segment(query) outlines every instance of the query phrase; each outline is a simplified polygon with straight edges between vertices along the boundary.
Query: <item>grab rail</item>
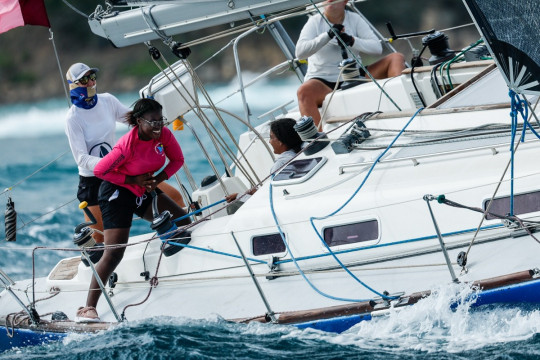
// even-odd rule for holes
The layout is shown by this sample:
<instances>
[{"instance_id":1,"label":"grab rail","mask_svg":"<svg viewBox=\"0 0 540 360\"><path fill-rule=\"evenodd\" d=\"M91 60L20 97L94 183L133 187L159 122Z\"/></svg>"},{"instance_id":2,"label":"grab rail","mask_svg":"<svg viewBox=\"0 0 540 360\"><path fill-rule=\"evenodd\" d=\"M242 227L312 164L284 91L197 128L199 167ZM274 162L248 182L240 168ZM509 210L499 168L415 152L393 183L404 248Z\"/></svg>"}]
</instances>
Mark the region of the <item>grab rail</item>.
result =
<instances>
[{"instance_id":1,"label":"grab rail","mask_svg":"<svg viewBox=\"0 0 540 360\"><path fill-rule=\"evenodd\" d=\"M400 157L402 158L383 159L379 160L379 163L388 163L409 160L413 161L414 167L420 163L416 159L447 155L457 154L465 152L483 150L488 149L492 149L493 156L499 152L494 148L506 146L510 145L510 142L507 143L502 143L498 144L475 147L465 149L440 152L428 154L414 156ZM345 169L363 166L370 165L374 163L374 161L366 161L366 162L346 164L339 166L339 175L343 174ZM530 142L537 141L537 139L532 139L524 141L526 143Z\"/></svg>"}]
</instances>

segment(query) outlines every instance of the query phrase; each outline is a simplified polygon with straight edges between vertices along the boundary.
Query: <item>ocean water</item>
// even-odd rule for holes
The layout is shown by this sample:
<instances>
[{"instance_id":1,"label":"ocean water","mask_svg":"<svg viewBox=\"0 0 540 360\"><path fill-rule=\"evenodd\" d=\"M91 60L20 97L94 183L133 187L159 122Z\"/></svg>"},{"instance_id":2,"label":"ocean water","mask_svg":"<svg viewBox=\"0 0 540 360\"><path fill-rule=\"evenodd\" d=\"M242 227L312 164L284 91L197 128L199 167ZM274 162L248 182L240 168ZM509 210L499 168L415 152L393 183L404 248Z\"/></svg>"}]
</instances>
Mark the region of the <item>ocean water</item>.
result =
<instances>
[{"instance_id":1,"label":"ocean water","mask_svg":"<svg viewBox=\"0 0 540 360\"><path fill-rule=\"evenodd\" d=\"M456 289L441 288L438 292L415 306L361 323L341 334L327 333L310 329L300 330L294 327L263 324L234 324L215 316L200 321L187 318L165 317L126 323L104 332L92 335L69 335L62 341L0 353L0 359L54 359L62 357L70 359L365 359L540 359L540 311L535 307L495 306L470 309L471 300L451 310L450 304L456 300ZM4 228L0 226L0 268L15 280L32 277L32 250L35 246L73 248L71 239L74 227L83 220L75 196L78 179L76 167L63 131L63 122L67 106L66 99L52 99L41 103L0 106L0 201L4 203L9 195L15 201L18 217L17 242L6 243ZM296 84L293 79L256 85L248 97L255 125L257 116L294 98ZM198 182L210 173L200 151L187 131L175 133L183 149L187 164ZM46 250L36 251L35 264L36 276L45 276L60 259L72 253ZM220 103L221 107L242 113L237 96ZM235 86L231 85L222 88L210 88L217 100L226 96ZM149 224L140 221L134 223L132 234L150 232ZM131 104L137 97L136 93L118 96L124 103ZM232 120L233 133L239 134L244 128ZM468 294L466 289L458 289L458 297L464 298ZM125 132L128 128L119 127L118 134ZM182 304L171 304L172 309Z\"/></svg>"}]
</instances>

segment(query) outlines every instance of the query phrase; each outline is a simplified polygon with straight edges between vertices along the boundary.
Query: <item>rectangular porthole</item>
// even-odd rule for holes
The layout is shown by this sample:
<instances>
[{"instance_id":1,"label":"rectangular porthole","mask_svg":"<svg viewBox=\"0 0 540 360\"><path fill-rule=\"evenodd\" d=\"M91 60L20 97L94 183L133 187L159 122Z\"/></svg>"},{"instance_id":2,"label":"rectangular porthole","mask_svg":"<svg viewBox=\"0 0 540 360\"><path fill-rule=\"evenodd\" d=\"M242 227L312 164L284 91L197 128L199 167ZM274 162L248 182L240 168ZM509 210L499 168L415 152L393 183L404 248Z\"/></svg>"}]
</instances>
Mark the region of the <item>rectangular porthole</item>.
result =
<instances>
[{"instance_id":1,"label":"rectangular porthole","mask_svg":"<svg viewBox=\"0 0 540 360\"><path fill-rule=\"evenodd\" d=\"M324 240L328 246L334 246L352 244L373 240L377 240L379 236L379 228L377 220L371 220L362 222L330 227L325 228L323 232L324 236Z\"/></svg>"},{"instance_id":2,"label":"rectangular porthole","mask_svg":"<svg viewBox=\"0 0 540 360\"><path fill-rule=\"evenodd\" d=\"M540 191L514 195L514 215L529 213L540 211ZM489 212L495 214L504 216L510 212L510 196L495 198L490 207ZM485 211L490 200L484 200L483 208ZM489 215L485 216L487 220L495 219L496 217Z\"/></svg>"},{"instance_id":3,"label":"rectangular porthole","mask_svg":"<svg viewBox=\"0 0 540 360\"><path fill-rule=\"evenodd\" d=\"M277 234L272 234L252 237L252 244L253 254L256 256L262 255L283 253L286 251L286 247L284 243L280 234L276 233Z\"/></svg>"}]
</instances>

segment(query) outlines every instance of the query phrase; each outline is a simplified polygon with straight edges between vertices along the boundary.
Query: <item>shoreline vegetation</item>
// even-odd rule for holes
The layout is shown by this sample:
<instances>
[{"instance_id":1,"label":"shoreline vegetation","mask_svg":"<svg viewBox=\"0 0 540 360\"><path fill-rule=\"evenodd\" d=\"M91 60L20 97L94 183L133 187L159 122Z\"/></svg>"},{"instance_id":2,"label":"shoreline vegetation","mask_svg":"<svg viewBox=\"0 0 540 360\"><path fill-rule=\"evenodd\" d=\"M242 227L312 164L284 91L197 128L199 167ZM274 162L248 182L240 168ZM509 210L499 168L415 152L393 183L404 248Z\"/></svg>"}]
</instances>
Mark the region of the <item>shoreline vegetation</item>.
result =
<instances>
[{"instance_id":1,"label":"shoreline vegetation","mask_svg":"<svg viewBox=\"0 0 540 360\"><path fill-rule=\"evenodd\" d=\"M64 2L56 0L45 0L59 62L62 69L60 73L49 29L37 26L26 26L13 29L0 35L0 104L25 103L64 96L65 72L72 63L81 62L100 69L98 76L98 92L121 93L139 91L159 70L150 57L144 44L115 49L107 40L92 34L85 17L71 9ZM384 37L389 35L384 23L391 21L398 34L435 28L439 30L472 22L463 4L460 0L417 0L410 2L399 0L369 0L356 5L372 22ZM242 70L260 72L285 60L269 32L262 31L241 41L239 48ZM204 83L230 82L235 76L235 65L230 55L232 51L230 47L224 53L207 64L198 72ZM220 40L195 46L188 60L195 66L227 44L233 37L226 37ZM480 38L473 25L462 29L447 32L451 47L456 50L465 47ZM283 23L295 43L305 21L303 17L287 20ZM176 42L186 42L201 36L210 35L213 31L226 30L229 26L173 36ZM85 14L90 14L101 1L71 0L72 5ZM178 59L159 41L153 41L152 45L159 49L168 63L174 63ZM398 51L403 52L410 62L411 50L406 41L400 41L393 44ZM413 39L413 46L421 48L421 39ZM364 55L363 59L367 64L372 60Z\"/></svg>"}]
</instances>

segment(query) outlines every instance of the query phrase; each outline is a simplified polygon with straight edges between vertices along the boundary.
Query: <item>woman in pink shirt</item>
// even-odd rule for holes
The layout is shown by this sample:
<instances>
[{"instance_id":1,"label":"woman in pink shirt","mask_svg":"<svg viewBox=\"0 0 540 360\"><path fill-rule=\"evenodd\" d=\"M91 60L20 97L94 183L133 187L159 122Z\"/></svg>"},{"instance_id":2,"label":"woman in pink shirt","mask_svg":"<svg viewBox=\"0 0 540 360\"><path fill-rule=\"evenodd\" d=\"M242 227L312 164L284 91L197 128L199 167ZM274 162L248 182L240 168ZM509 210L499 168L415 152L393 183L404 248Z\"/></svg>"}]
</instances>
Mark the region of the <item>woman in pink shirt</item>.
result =
<instances>
[{"instance_id":1,"label":"woman in pink shirt","mask_svg":"<svg viewBox=\"0 0 540 360\"><path fill-rule=\"evenodd\" d=\"M154 99L140 99L135 104L133 110L126 114L126 119L133 128L119 139L112 151L99 161L94 170L95 175L104 180L99 189L98 201L102 214L104 227L105 245L127 244L134 213L149 221L153 221L151 191L156 191L158 198L158 207L159 211L170 210L173 220L187 213L169 197L157 188L158 184L169 178L180 169L184 162L184 158L180 146L170 130L164 126L165 119L162 115L162 106ZM125 247L107 248L95 268L104 284L120 262L125 251ZM79 308L75 321L84 322L93 322L100 321L95 308L101 294L97 280L92 276L86 307ZM189 217L176 224L185 225L190 223ZM163 168L167 158L169 163ZM164 169L156 174L162 168Z\"/></svg>"}]
</instances>

